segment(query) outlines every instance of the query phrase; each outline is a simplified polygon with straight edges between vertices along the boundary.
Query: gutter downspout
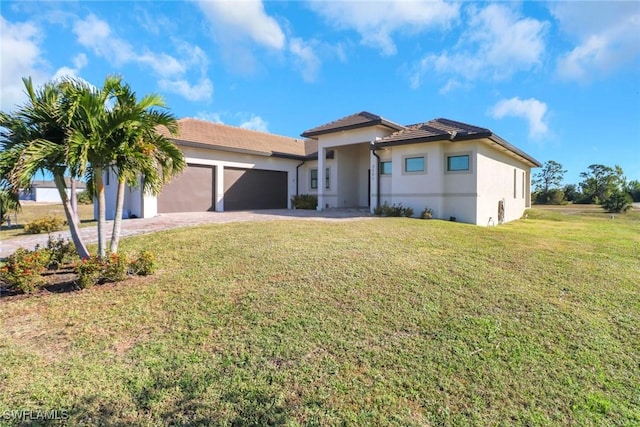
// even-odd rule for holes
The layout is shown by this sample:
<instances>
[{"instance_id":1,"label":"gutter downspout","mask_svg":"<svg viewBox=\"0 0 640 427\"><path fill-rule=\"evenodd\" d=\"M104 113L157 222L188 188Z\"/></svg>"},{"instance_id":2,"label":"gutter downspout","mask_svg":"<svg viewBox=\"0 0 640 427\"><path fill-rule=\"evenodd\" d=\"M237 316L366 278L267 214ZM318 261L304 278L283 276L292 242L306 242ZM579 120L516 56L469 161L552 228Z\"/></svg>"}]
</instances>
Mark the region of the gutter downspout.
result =
<instances>
[{"instance_id":1,"label":"gutter downspout","mask_svg":"<svg viewBox=\"0 0 640 427\"><path fill-rule=\"evenodd\" d=\"M380 158L376 152L375 143L375 141L372 141L371 144L372 154L376 157L377 161L376 170L376 207L379 208L380 206L380 162L381 164Z\"/></svg>"},{"instance_id":2,"label":"gutter downspout","mask_svg":"<svg viewBox=\"0 0 640 427\"><path fill-rule=\"evenodd\" d=\"M302 160L302 162L296 166L296 196L300 195L299 194L299 167L300 167L306 163L306 160Z\"/></svg>"}]
</instances>

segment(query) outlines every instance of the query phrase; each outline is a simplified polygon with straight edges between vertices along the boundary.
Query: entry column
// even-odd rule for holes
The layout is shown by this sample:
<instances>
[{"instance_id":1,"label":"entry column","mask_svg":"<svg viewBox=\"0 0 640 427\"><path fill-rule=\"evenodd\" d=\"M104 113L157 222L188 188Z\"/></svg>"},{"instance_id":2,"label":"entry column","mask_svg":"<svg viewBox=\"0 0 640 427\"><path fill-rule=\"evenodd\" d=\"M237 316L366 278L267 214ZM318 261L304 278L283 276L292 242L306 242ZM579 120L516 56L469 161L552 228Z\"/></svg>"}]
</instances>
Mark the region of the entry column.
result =
<instances>
[{"instance_id":1,"label":"entry column","mask_svg":"<svg viewBox=\"0 0 640 427\"><path fill-rule=\"evenodd\" d=\"M318 154L318 159L317 182L317 197L318 201L317 210L320 211L325 207L323 194L325 185L325 166L326 152L325 148L319 147Z\"/></svg>"},{"instance_id":2,"label":"entry column","mask_svg":"<svg viewBox=\"0 0 640 427\"><path fill-rule=\"evenodd\" d=\"M216 165L215 168L215 197L215 212L223 212L224 210L224 165Z\"/></svg>"}]
</instances>

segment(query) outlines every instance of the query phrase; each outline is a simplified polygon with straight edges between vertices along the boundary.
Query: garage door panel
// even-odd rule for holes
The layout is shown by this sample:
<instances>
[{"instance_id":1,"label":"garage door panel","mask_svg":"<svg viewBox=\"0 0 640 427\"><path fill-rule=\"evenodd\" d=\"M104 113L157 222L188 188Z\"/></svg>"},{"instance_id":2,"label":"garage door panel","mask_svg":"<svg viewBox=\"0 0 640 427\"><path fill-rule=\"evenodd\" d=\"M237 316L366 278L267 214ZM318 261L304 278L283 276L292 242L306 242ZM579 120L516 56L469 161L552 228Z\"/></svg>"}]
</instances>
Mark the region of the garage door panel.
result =
<instances>
[{"instance_id":1,"label":"garage door panel","mask_svg":"<svg viewBox=\"0 0 640 427\"><path fill-rule=\"evenodd\" d=\"M164 186L162 191L158 197L158 213L215 211L215 168L211 166L198 165L188 164L183 173Z\"/></svg>"},{"instance_id":2,"label":"garage door panel","mask_svg":"<svg viewBox=\"0 0 640 427\"><path fill-rule=\"evenodd\" d=\"M276 209L283 209L287 208L288 196L288 179L287 172L250 169L224 168L224 202L225 210Z\"/></svg>"}]
</instances>

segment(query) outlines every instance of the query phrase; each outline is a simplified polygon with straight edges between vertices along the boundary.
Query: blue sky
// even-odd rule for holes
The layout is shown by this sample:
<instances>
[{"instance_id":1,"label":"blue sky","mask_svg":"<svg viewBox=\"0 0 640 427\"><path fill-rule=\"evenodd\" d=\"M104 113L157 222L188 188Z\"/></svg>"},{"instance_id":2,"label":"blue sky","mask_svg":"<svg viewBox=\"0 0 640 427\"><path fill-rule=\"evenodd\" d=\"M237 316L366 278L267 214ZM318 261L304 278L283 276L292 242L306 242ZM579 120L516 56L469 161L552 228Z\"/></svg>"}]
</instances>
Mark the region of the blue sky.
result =
<instances>
[{"instance_id":1,"label":"blue sky","mask_svg":"<svg viewBox=\"0 0 640 427\"><path fill-rule=\"evenodd\" d=\"M161 93L176 117L194 117L295 137L305 130L364 109L405 125L443 117L488 128L541 161L556 160L567 168L566 183L577 183L589 164L621 165L629 179L640 179L640 2L524 2L354 1L253 1L193 2L161 1L143 2L12 2L0 1L1 108L7 112L23 101L21 77L31 75L38 84L63 75L77 76L99 86L107 74L119 74L140 94Z\"/></svg>"}]
</instances>

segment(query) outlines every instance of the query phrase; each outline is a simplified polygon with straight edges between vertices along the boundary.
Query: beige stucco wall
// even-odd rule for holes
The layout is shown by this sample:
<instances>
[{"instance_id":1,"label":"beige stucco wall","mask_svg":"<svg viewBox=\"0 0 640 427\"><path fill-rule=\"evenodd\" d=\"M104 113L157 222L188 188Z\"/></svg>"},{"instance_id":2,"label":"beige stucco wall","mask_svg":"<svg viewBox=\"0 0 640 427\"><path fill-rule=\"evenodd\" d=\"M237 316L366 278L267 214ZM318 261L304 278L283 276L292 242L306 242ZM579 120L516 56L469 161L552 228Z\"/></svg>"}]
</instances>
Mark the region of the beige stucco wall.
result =
<instances>
[{"instance_id":1,"label":"beige stucco wall","mask_svg":"<svg viewBox=\"0 0 640 427\"><path fill-rule=\"evenodd\" d=\"M415 215L419 215L427 207L433 210L435 218L448 219L455 217L456 221L488 226L490 217L496 225L498 221L498 201L505 199L505 222L520 218L529 199L530 168L523 162L488 145L488 141L473 141L439 142L396 146L377 151L381 161L392 161L392 176L384 175L380 176L381 192L381 203L398 204L413 208ZM469 155L470 171L448 172L446 164L448 155ZM408 174L404 172L404 158L415 156L425 156L426 173ZM513 196L514 184L514 168L516 172L516 197ZM377 191L372 182L373 192ZM374 157L372 166L377 163Z\"/></svg>"},{"instance_id":2,"label":"beige stucco wall","mask_svg":"<svg viewBox=\"0 0 640 427\"><path fill-rule=\"evenodd\" d=\"M186 158L187 163L216 166L216 211L224 211L224 167L286 171L288 174L288 207L290 208L290 198L296 194L296 166L301 162L296 160L250 154L238 153L194 147L180 146ZM141 195L140 190L133 189L125 194L124 213L125 218L130 214L139 217L152 217L157 215L157 197L150 195ZM107 203L107 219L113 219L115 215L115 201L117 189L115 178L111 174L110 185L105 187ZM299 179L304 179L302 172Z\"/></svg>"},{"instance_id":3,"label":"beige stucco wall","mask_svg":"<svg viewBox=\"0 0 640 427\"><path fill-rule=\"evenodd\" d=\"M505 212L505 223L521 218L529 202L529 182L531 170L525 163L487 144L479 144L477 161L478 161L480 173L478 175L478 214L477 224L482 225L487 225L490 217L496 224L498 220L498 204L500 200L504 200Z\"/></svg>"}]
</instances>

